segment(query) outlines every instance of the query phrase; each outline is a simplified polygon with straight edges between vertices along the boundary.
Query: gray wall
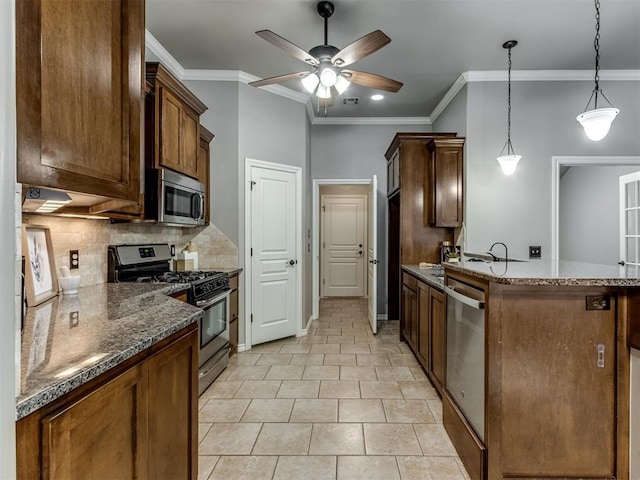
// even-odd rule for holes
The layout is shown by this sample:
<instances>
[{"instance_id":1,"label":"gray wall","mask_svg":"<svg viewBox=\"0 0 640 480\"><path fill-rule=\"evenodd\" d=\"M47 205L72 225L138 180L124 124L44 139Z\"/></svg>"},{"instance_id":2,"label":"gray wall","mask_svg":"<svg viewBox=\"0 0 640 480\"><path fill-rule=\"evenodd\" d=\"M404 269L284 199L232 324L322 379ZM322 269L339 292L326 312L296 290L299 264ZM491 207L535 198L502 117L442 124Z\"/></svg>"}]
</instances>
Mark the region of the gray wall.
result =
<instances>
[{"instance_id":1,"label":"gray wall","mask_svg":"<svg viewBox=\"0 0 640 480\"><path fill-rule=\"evenodd\" d=\"M387 314L386 274L387 242L386 224L387 218L386 183L386 159L384 155L395 134L399 132L431 132L431 125L377 125L373 126L355 125L311 125L311 178L316 179L370 179L374 174L378 176L378 260L379 260L377 293L379 314Z\"/></svg>"},{"instance_id":2,"label":"gray wall","mask_svg":"<svg viewBox=\"0 0 640 480\"><path fill-rule=\"evenodd\" d=\"M458 136L466 136L467 128L467 85L464 85L447 107L433 123L433 132L457 132Z\"/></svg>"},{"instance_id":3,"label":"gray wall","mask_svg":"<svg viewBox=\"0 0 640 480\"><path fill-rule=\"evenodd\" d=\"M210 180L211 196L211 221L235 244L239 247L239 226L237 213L239 208L239 197L238 192L239 178L238 155L239 141L239 113L238 82L228 82L185 81L186 86L209 108L201 118L201 123L209 130L214 133L215 137L211 144L211 176Z\"/></svg>"},{"instance_id":4,"label":"gray wall","mask_svg":"<svg viewBox=\"0 0 640 480\"><path fill-rule=\"evenodd\" d=\"M15 277L16 273L15 262L16 217L14 199L16 181L15 124L15 46L14 39L15 17L15 0L0 1L0 76L0 226L0 246L0 300L4 313L0 317L0 478L7 479L16 478L15 419L15 375L16 351L14 342L17 340L14 307L19 307L19 302L15 302L15 294L19 291Z\"/></svg>"},{"instance_id":5,"label":"gray wall","mask_svg":"<svg viewBox=\"0 0 640 480\"><path fill-rule=\"evenodd\" d=\"M465 220L467 231L467 250L483 252L495 241L507 242L510 255L519 258L528 258L528 245L541 245L543 256L550 254L551 234L551 156L611 156L640 154L640 82L600 82L606 95L621 110L608 136L600 142L593 142L587 139L574 117L583 110L593 86L588 82L515 82L512 86L512 139L515 151L523 156L515 173L510 176L503 175L496 160L506 140L506 82L474 82L468 84L467 97L466 187Z\"/></svg>"},{"instance_id":6,"label":"gray wall","mask_svg":"<svg viewBox=\"0 0 640 480\"><path fill-rule=\"evenodd\" d=\"M572 166L561 179L559 197L559 259L614 265L620 260L619 243L619 177L640 170L640 166Z\"/></svg>"}]
</instances>

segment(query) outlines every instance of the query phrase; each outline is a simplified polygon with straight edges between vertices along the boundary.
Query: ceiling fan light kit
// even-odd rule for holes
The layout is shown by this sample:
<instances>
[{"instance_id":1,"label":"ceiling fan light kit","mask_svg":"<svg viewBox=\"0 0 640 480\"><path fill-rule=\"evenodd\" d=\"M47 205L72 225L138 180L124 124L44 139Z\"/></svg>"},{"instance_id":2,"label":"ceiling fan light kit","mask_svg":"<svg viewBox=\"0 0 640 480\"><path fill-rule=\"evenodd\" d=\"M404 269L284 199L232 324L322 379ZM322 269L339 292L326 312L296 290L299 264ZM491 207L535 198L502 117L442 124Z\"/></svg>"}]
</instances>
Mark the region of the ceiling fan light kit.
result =
<instances>
[{"instance_id":1,"label":"ceiling fan light kit","mask_svg":"<svg viewBox=\"0 0 640 480\"><path fill-rule=\"evenodd\" d=\"M599 141L606 137L613 121L620 111L612 105L604 94L599 86L599 71L600 67L599 63L600 57L599 50L600 28L600 0L595 0L596 17L596 33L594 41L595 57L595 85L584 111L575 118L583 126L586 136L593 141ZM600 94L610 106L603 108L598 108L598 97ZM587 110L591 104L592 98L594 101L594 109Z\"/></svg>"},{"instance_id":2,"label":"ceiling fan light kit","mask_svg":"<svg viewBox=\"0 0 640 480\"><path fill-rule=\"evenodd\" d=\"M320 1L317 5L317 11L324 20L324 44L316 46L307 52L280 36L268 30L256 31L257 35L296 58L308 64L312 70L277 76L250 82L250 85L257 87L278 83L297 78L300 79L305 90L315 95L320 99L330 99L334 90L339 95L343 94L352 83L371 88L395 93L399 91L403 84L393 79L374 74L343 68L377 51L389 43L391 39L378 29L353 42L341 50L334 46L328 44L328 18L334 13L334 4L329 1ZM324 102L325 112L327 106L333 103Z\"/></svg>"},{"instance_id":3,"label":"ceiling fan light kit","mask_svg":"<svg viewBox=\"0 0 640 480\"><path fill-rule=\"evenodd\" d=\"M508 119L507 140L500 154L497 158L502 170L505 175L511 175L515 172L517 165L521 158L521 155L515 154L511 141L511 69L512 65L511 58L511 50L519 43L515 40L511 40L503 43L503 48L508 49ZM506 154L504 153L506 148Z\"/></svg>"}]
</instances>

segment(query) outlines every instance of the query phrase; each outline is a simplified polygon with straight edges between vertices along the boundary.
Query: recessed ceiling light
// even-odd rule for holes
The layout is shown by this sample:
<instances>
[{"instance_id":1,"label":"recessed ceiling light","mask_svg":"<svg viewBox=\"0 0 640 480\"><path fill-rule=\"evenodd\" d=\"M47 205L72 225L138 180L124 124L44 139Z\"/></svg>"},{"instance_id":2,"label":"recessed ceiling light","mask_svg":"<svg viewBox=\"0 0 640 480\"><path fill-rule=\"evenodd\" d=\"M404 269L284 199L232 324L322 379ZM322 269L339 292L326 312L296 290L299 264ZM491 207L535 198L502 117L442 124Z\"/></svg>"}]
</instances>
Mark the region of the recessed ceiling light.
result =
<instances>
[{"instance_id":1,"label":"recessed ceiling light","mask_svg":"<svg viewBox=\"0 0 640 480\"><path fill-rule=\"evenodd\" d=\"M371 99L375 101L380 101L384 99L384 96L380 94L375 94L371 96Z\"/></svg>"}]
</instances>

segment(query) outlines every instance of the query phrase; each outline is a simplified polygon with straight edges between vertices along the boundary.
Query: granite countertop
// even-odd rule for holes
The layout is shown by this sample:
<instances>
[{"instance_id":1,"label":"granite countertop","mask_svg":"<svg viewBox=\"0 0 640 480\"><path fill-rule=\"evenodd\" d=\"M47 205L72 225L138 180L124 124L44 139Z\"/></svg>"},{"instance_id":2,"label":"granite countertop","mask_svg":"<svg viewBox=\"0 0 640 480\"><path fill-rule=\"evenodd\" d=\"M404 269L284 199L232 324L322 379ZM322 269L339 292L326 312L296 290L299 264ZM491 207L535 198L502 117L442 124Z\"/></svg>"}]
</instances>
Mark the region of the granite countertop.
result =
<instances>
[{"instance_id":1,"label":"granite countertop","mask_svg":"<svg viewBox=\"0 0 640 480\"><path fill-rule=\"evenodd\" d=\"M444 287L443 276L443 270L441 266L425 267L421 267L417 265L402 265L401 268L429 285L443 291Z\"/></svg>"},{"instance_id":2,"label":"granite countertop","mask_svg":"<svg viewBox=\"0 0 640 480\"><path fill-rule=\"evenodd\" d=\"M503 262L473 262L447 263L443 265L446 272L459 272L467 274L493 282L504 284L538 286L588 286L635 287L640 286L640 268L633 266L614 266L577 262L545 260L529 260L531 261Z\"/></svg>"},{"instance_id":3,"label":"granite countertop","mask_svg":"<svg viewBox=\"0 0 640 480\"><path fill-rule=\"evenodd\" d=\"M188 288L188 284L118 283L109 283L81 288L77 295L60 295L40 305L28 309L21 341L20 395L16 399L17 420L22 418L180 330L202 318L202 310L166 295Z\"/></svg>"}]
</instances>

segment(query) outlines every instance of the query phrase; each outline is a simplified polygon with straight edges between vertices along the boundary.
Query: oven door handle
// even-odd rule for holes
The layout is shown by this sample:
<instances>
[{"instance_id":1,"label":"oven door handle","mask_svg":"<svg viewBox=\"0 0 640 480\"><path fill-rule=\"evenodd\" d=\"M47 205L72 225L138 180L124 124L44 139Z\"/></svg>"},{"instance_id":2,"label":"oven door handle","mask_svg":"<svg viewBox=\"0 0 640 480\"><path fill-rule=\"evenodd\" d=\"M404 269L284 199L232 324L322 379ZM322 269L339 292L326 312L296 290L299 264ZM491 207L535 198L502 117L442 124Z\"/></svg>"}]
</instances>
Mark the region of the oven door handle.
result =
<instances>
[{"instance_id":1,"label":"oven door handle","mask_svg":"<svg viewBox=\"0 0 640 480\"><path fill-rule=\"evenodd\" d=\"M196 305L195 306L202 309L207 308L229 296L231 292L230 288L229 290L222 294L217 296L212 299L208 300L204 300L196 301Z\"/></svg>"}]
</instances>

